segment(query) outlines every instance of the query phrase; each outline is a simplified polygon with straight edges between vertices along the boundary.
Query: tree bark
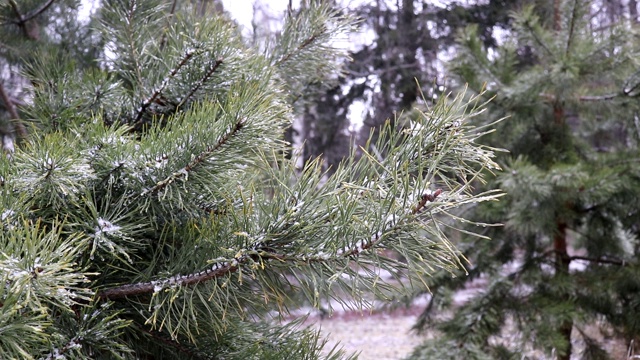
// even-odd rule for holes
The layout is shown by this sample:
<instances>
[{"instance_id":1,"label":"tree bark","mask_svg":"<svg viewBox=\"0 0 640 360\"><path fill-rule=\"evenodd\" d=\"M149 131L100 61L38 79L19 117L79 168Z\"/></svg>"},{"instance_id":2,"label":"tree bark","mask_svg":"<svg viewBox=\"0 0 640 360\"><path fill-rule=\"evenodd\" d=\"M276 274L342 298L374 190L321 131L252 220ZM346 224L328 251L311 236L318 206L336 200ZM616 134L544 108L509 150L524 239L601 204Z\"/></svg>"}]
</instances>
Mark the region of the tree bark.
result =
<instances>
[{"instance_id":1,"label":"tree bark","mask_svg":"<svg viewBox=\"0 0 640 360\"><path fill-rule=\"evenodd\" d=\"M567 232L567 225L563 220L558 220L556 232L554 237L555 263L555 277L563 277L568 275L569 269L570 259L568 255ZM567 350L565 354L560 354L557 356L557 360L570 360L572 351L571 336L573 325L573 320L567 320L561 324L558 330L565 340L567 345Z\"/></svg>"},{"instance_id":2,"label":"tree bark","mask_svg":"<svg viewBox=\"0 0 640 360\"><path fill-rule=\"evenodd\" d=\"M638 17L637 0L629 0L629 13L632 23L638 23Z\"/></svg>"}]
</instances>

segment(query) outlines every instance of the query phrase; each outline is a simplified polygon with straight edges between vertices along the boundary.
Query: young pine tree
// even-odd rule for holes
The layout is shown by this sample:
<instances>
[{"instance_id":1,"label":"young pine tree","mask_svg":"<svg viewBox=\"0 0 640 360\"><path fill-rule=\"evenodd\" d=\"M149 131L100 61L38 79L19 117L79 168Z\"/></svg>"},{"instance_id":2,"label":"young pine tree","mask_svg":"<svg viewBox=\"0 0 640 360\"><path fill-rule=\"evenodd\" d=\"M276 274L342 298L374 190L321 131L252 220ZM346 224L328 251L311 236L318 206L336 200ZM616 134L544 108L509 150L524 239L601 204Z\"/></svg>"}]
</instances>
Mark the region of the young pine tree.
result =
<instances>
[{"instance_id":1,"label":"young pine tree","mask_svg":"<svg viewBox=\"0 0 640 360\"><path fill-rule=\"evenodd\" d=\"M275 321L302 297L316 306L331 297L350 294L344 301L363 307L366 292L390 298L389 284L380 280L378 268L397 274L408 273L412 285L437 269L453 270L459 266L458 254L441 231L448 211L463 204L493 199L494 194L474 195L470 185L484 167L496 168L491 150L473 142L480 134L464 121L480 111L475 101L465 102L462 97L442 101L403 131L386 126L374 147L387 157L365 154L360 158L349 157L326 182L316 160L297 171L294 159L287 159L283 133L293 117L293 103L303 94L307 85L334 76L342 49L333 47L336 39L353 25L351 20L316 2L289 17L277 41L249 49L234 26L221 15L194 16L189 4L181 8L160 0L107 0L96 16L92 39L102 44L94 62L88 64L54 40L46 52L31 53L25 41L26 62L19 66L32 86L31 95L13 116L27 127L19 146L7 147L0 163L0 358L189 359L308 359L321 357L322 339L314 332ZM48 0L19 3L8 0L7 26L18 32L26 14L54 17L61 4ZM384 257L382 249L400 252L404 261ZM51 21L47 34L57 33L63 22ZM327 351L326 358L339 358L340 352Z\"/></svg>"},{"instance_id":2,"label":"young pine tree","mask_svg":"<svg viewBox=\"0 0 640 360\"><path fill-rule=\"evenodd\" d=\"M496 96L484 121L492 121L491 117L509 116L486 141L511 150L502 160L506 168L491 185L502 189L508 194L502 201L475 207L473 219L480 222L505 224L501 228L488 228L484 234L494 239L466 238L459 246L471 261L470 276L453 281L447 276L432 278L433 301L416 326L424 329L431 324L441 330L443 337L417 349L412 358L488 359L553 358L565 360L572 358L592 359L621 358L626 349L612 349L606 338L610 336L632 343L640 337L640 273L639 254L640 178L638 113L640 109L639 94L637 29L622 18L612 22L592 13L601 3L578 0L554 2L552 18L540 18L535 8L529 7L514 16L513 31L508 33L505 45L490 54L482 45L473 26L463 32L454 71L477 92L486 87L486 96ZM450 293L474 281L484 283L484 288L458 308L459 300L452 303L457 308L452 316L436 319L431 316L436 309L451 308Z\"/></svg>"}]
</instances>

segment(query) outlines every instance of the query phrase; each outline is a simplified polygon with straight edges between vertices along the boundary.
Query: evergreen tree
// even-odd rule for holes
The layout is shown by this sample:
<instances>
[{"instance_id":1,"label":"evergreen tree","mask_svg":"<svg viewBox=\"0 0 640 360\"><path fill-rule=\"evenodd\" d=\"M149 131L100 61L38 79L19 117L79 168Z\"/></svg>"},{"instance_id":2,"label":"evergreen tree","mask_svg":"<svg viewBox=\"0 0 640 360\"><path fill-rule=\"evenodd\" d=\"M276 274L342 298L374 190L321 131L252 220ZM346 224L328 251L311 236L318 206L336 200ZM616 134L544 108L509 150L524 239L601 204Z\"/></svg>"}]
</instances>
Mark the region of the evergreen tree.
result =
<instances>
[{"instance_id":1,"label":"evergreen tree","mask_svg":"<svg viewBox=\"0 0 640 360\"><path fill-rule=\"evenodd\" d=\"M98 45L94 63L63 47L41 51L28 42L14 45L28 55L20 66L32 86L31 95L15 113L28 124L19 146L6 147L0 162L0 299L0 358L191 359L319 359L323 342L317 333L291 324L282 326L275 320L302 298L316 306L333 297L358 307L366 306L367 292L388 300L396 290L379 278L380 268L407 277L413 286L438 269L452 271L460 266L458 254L442 231L455 224L448 213L461 205L495 199L495 193L475 194L471 186L485 168L496 168L491 149L474 143L484 130L471 128L465 121L481 112L477 97L467 101L461 96L442 100L402 129L384 126L375 145L386 157L366 153L361 157L350 156L326 182L318 161L309 161L301 172L284 154L283 132L293 116L293 105L309 85L340 71L333 60L345 52L332 46L334 39L351 28L352 20L317 2L288 17L283 32L275 43L248 47L230 21L217 13L202 17L201 6L156 0L105 0L93 28L83 28ZM25 14L54 18L62 3L46 0L18 4L10 0L3 8L5 19L16 32L26 24ZM386 249L402 254L403 260L385 257ZM52 21L43 32L49 34L62 22ZM337 358L342 355L334 349L325 358Z\"/></svg>"},{"instance_id":2,"label":"evergreen tree","mask_svg":"<svg viewBox=\"0 0 640 360\"><path fill-rule=\"evenodd\" d=\"M476 118L481 123L508 116L485 141L511 150L503 159L505 169L490 186L502 188L508 194L500 202L483 204L473 209L475 221L487 223L504 223L504 227L488 227L483 234L493 239L465 237L459 245L471 264L468 277L451 278L445 275L430 279L433 298L416 325L417 329L438 328L442 336L415 350L412 359L489 359L554 358L564 360L572 358L592 359L621 358L622 350L613 356L605 339L612 335L630 345L640 337L640 263L639 220L640 172L638 144L640 140L638 89L638 54L637 28L622 18L606 21L593 11L603 4L589 1L554 1L552 17L541 19L532 6L514 16L513 28L503 46L491 54L479 39L476 27L472 26L461 34L459 51L453 69L471 88L495 99L485 117ZM486 285L467 302L453 301L451 295L473 282ZM434 317L435 311L456 309L450 316Z\"/></svg>"},{"instance_id":3,"label":"evergreen tree","mask_svg":"<svg viewBox=\"0 0 640 360\"><path fill-rule=\"evenodd\" d=\"M420 102L420 90L429 95L439 96L446 91L446 75L443 70L442 54L450 52L455 44L454 40L458 30L472 23L478 25L480 38L487 46L494 47L499 34L494 29L510 29L511 20L508 14L512 9L522 6L523 0L458 1L436 2L405 1L394 2L386 1L365 2L349 9L350 13L362 19L363 37L356 37L343 75L327 87L325 82L319 89L319 93L310 91L304 96L308 99L301 123L302 136L305 141L303 154L305 159L312 159L318 156L323 156L324 166L330 171L348 154L351 145L361 146L365 144L371 131L377 131L387 120L410 110L414 104ZM350 114L354 118L362 117L363 125L358 132L353 129L349 117L350 111L363 108L364 114ZM416 80L423 85L423 90L416 86ZM537 3L547 4L549 0L538 0Z\"/></svg>"}]
</instances>

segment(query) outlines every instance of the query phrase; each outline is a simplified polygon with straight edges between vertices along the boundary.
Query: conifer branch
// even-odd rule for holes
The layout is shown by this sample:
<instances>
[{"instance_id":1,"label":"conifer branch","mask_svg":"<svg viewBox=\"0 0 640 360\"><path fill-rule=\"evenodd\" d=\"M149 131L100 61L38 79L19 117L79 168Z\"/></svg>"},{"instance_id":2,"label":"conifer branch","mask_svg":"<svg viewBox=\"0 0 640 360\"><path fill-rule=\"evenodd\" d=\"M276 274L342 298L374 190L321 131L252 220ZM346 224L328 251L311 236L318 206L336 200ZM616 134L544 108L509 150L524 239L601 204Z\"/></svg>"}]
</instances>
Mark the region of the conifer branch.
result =
<instances>
[{"instance_id":1,"label":"conifer branch","mask_svg":"<svg viewBox=\"0 0 640 360\"><path fill-rule=\"evenodd\" d=\"M195 49L190 49L185 52L183 57L180 61L162 82L158 88L153 92L151 96L146 99L141 105L137 112L135 119L135 123L133 126L134 129L138 128L142 122L142 117L149 106L156 101L161 94L169 83L183 66L192 58L195 53Z\"/></svg>"},{"instance_id":2,"label":"conifer branch","mask_svg":"<svg viewBox=\"0 0 640 360\"><path fill-rule=\"evenodd\" d=\"M187 177L190 172L208 158L211 154L219 149L229 141L229 139L242 129L245 124L245 120L243 119L236 123L235 127L221 137L215 145L207 147L207 148L182 168L169 176L165 179L157 183L153 187L142 192L141 196L155 193L163 189L176 180Z\"/></svg>"},{"instance_id":3,"label":"conifer branch","mask_svg":"<svg viewBox=\"0 0 640 360\"><path fill-rule=\"evenodd\" d=\"M575 28L575 24L577 16L578 8L577 0L574 0L570 23L569 31L567 39L567 43L565 51L565 56L569 56L572 44Z\"/></svg>"},{"instance_id":4,"label":"conifer branch","mask_svg":"<svg viewBox=\"0 0 640 360\"><path fill-rule=\"evenodd\" d=\"M428 193L423 194L421 200L417 206L412 210L412 214L417 214L423 209L427 202L432 202L440 195L442 191L441 189L437 189L437 190L431 193L426 194Z\"/></svg>"},{"instance_id":5,"label":"conifer branch","mask_svg":"<svg viewBox=\"0 0 640 360\"><path fill-rule=\"evenodd\" d=\"M214 358L209 357L203 357L199 354L195 352L191 349L175 340L170 339L166 336L159 332L151 330L146 329L141 325L135 323L135 327L139 330L147 334L153 338L188 356L193 359L199 360L212 359Z\"/></svg>"},{"instance_id":6,"label":"conifer branch","mask_svg":"<svg viewBox=\"0 0 640 360\"><path fill-rule=\"evenodd\" d=\"M218 258L212 266L202 271L185 275L176 275L166 279L119 286L98 292L98 298L105 300L116 300L132 296L156 293L168 288L197 285L238 271L242 265L256 261L273 259L280 263L285 262L310 264L354 257L359 255L363 252L372 248L380 242L382 237L376 234L369 241L363 240L356 242L356 246L338 251L334 257L323 253L314 255L286 254L275 253L273 249L263 242L255 245L251 248L240 250L237 256L232 259ZM433 201L443 191L439 189L432 193L423 195L417 206L411 212L414 216L423 208L428 201ZM393 227L398 228L396 223Z\"/></svg>"},{"instance_id":7,"label":"conifer branch","mask_svg":"<svg viewBox=\"0 0 640 360\"><path fill-rule=\"evenodd\" d=\"M35 17L33 16L28 19L25 18L20 11L17 4L16 4L15 0L9 0L9 4L10 4L18 20L13 22L15 24L19 26L23 31L26 37L32 40L39 40L38 29L38 25L34 23L28 24L29 19ZM44 11L50 4L45 4L46 7L41 11ZM51 0L51 4L53 1Z\"/></svg>"},{"instance_id":8,"label":"conifer branch","mask_svg":"<svg viewBox=\"0 0 640 360\"><path fill-rule=\"evenodd\" d=\"M303 50L310 45L319 38L322 33L323 32L317 32L313 34L299 45L296 49L286 54L279 60L275 63L275 66L278 67L284 63L285 63L292 57L297 53L298 53Z\"/></svg>"},{"instance_id":9,"label":"conifer branch","mask_svg":"<svg viewBox=\"0 0 640 360\"><path fill-rule=\"evenodd\" d=\"M176 7L177 3L177 0L173 0L172 4L167 17L167 27L164 31L159 46L160 50L163 50L166 45L167 39L167 32L168 32L171 25L171 22L175 14Z\"/></svg>"},{"instance_id":10,"label":"conifer branch","mask_svg":"<svg viewBox=\"0 0 640 360\"><path fill-rule=\"evenodd\" d=\"M14 12L18 19L18 20L14 22L20 26L24 25L23 15L21 13L15 1L13 0L8 0L9 4L12 8Z\"/></svg>"},{"instance_id":11,"label":"conifer branch","mask_svg":"<svg viewBox=\"0 0 640 360\"><path fill-rule=\"evenodd\" d=\"M215 62L205 74L190 90L187 94L180 102L177 106L178 109L187 102L202 86L213 74L223 62L223 58L218 58Z\"/></svg>"},{"instance_id":12,"label":"conifer branch","mask_svg":"<svg viewBox=\"0 0 640 360\"><path fill-rule=\"evenodd\" d=\"M611 100L621 95L620 93L613 93L611 94L600 95L594 96L578 96L577 99L582 102L587 102L606 101ZM547 93L540 93L539 96L544 99L550 102L554 102L558 99L555 95Z\"/></svg>"},{"instance_id":13,"label":"conifer branch","mask_svg":"<svg viewBox=\"0 0 640 360\"><path fill-rule=\"evenodd\" d=\"M56 0L50 0L44 4L39 8L34 10L27 14L23 16L21 21L24 23L25 22L29 21L38 16L48 9Z\"/></svg>"},{"instance_id":14,"label":"conifer branch","mask_svg":"<svg viewBox=\"0 0 640 360\"><path fill-rule=\"evenodd\" d=\"M104 290L98 293L99 298L105 300L113 300L125 298L131 296L147 294L161 291L165 288L194 285L214 279L234 272L238 270L240 265L248 260L248 255L244 254L230 261L223 261L216 263L211 267L205 270L195 273L184 275L178 275L162 280L124 285Z\"/></svg>"}]
</instances>

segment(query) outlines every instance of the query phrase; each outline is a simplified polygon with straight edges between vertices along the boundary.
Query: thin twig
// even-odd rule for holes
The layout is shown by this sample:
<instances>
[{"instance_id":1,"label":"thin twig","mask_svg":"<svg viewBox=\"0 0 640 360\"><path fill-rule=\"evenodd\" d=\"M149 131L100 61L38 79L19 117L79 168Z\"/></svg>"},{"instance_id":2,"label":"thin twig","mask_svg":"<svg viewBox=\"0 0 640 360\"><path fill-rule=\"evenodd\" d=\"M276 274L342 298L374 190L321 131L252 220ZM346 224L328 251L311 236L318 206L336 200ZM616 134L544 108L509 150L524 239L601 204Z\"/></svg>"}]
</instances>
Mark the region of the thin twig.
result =
<instances>
[{"instance_id":1,"label":"thin twig","mask_svg":"<svg viewBox=\"0 0 640 360\"><path fill-rule=\"evenodd\" d=\"M196 273L184 275L177 275L164 280L160 280L148 282L124 285L104 290L98 293L99 298L105 300L113 300L125 298L131 296L153 293L155 291L163 289L164 287L179 286L186 286L193 285L215 279L224 275L232 273L238 270L240 265L248 260L248 255L243 255L238 257L230 262L223 262L217 263L208 269Z\"/></svg>"},{"instance_id":2,"label":"thin twig","mask_svg":"<svg viewBox=\"0 0 640 360\"><path fill-rule=\"evenodd\" d=\"M177 341L170 339L166 336L160 332L155 331L146 329L141 324L134 323L134 326L143 332L147 334L157 340L187 355L191 358L196 359L206 359L196 353L191 349L183 345Z\"/></svg>"},{"instance_id":3,"label":"thin twig","mask_svg":"<svg viewBox=\"0 0 640 360\"><path fill-rule=\"evenodd\" d=\"M592 96L587 95L583 96L578 96L577 99L582 102L587 102L606 101L611 100L622 95L619 93L613 93L611 94L600 95ZM555 95L547 93L540 93L539 96L551 102L555 102L557 100Z\"/></svg>"},{"instance_id":4,"label":"thin twig","mask_svg":"<svg viewBox=\"0 0 640 360\"><path fill-rule=\"evenodd\" d=\"M13 9L15 14L16 15L18 19L17 24L21 26L24 25L24 21L23 16L20 12L20 11L17 5L14 0L9 0L9 3Z\"/></svg>"},{"instance_id":5,"label":"thin twig","mask_svg":"<svg viewBox=\"0 0 640 360\"><path fill-rule=\"evenodd\" d=\"M178 109L187 102L213 74L222 63L224 59L219 58L215 62L213 66L207 72L190 90L188 94L183 98L177 106Z\"/></svg>"},{"instance_id":6,"label":"thin twig","mask_svg":"<svg viewBox=\"0 0 640 360\"><path fill-rule=\"evenodd\" d=\"M167 33L169 29L167 28L171 27L171 21L175 13L176 6L178 0L173 0L169 13L167 17L167 27L164 31L160 43L160 50L163 50L166 44L167 38Z\"/></svg>"},{"instance_id":7,"label":"thin twig","mask_svg":"<svg viewBox=\"0 0 640 360\"><path fill-rule=\"evenodd\" d=\"M432 202L442 193L442 189L438 189L433 192L428 194L427 193L423 194L420 201L416 207L412 210L412 214L416 215L417 214L424 208L427 202Z\"/></svg>"},{"instance_id":8,"label":"thin twig","mask_svg":"<svg viewBox=\"0 0 640 360\"><path fill-rule=\"evenodd\" d=\"M230 138L243 128L245 124L245 120L240 120L230 131L222 136L215 145L208 147L196 157L187 164L186 166L172 174L165 179L159 182L153 187L144 191L141 195L142 196L155 193L163 189L173 182L181 178L185 177L195 168L213 153L227 143Z\"/></svg>"},{"instance_id":9,"label":"thin twig","mask_svg":"<svg viewBox=\"0 0 640 360\"><path fill-rule=\"evenodd\" d=\"M308 38L302 43L293 51L288 53L275 63L275 66L278 67L289 60L292 57L298 52L299 52L308 46L312 43L317 40L317 38L323 33L314 33L313 35Z\"/></svg>"},{"instance_id":10,"label":"thin twig","mask_svg":"<svg viewBox=\"0 0 640 360\"><path fill-rule=\"evenodd\" d=\"M185 52L185 54L181 60L168 75L162 82L158 88L153 92L151 96L144 101L143 102L138 110L133 128L138 128L142 121L142 117L146 110L161 94L169 83L169 82L188 61L192 58L196 51L191 49Z\"/></svg>"},{"instance_id":11,"label":"thin twig","mask_svg":"<svg viewBox=\"0 0 640 360\"><path fill-rule=\"evenodd\" d=\"M33 40L39 40L38 30L38 26L36 23L32 23L30 28L27 24L29 20L36 16L50 6L53 1L50 3L45 3L44 6L36 10L33 14L29 15L28 14L26 19L21 13L18 6L14 0L9 0L9 4L10 4L18 20L12 22L19 26L23 31L26 37Z\"/></svg>"},{"instance_id":12,"label":"thin twig","mask_svg":"<svg viewBox=\"0 0 640 360\"><path fill-rule=\"evenodd\" d=\"M29 21L38 16L48 9L56 0L49 0L48 2L44 4L39 8L23 16L21 20L23 23Z\"/></svg>"}]
</instances>

